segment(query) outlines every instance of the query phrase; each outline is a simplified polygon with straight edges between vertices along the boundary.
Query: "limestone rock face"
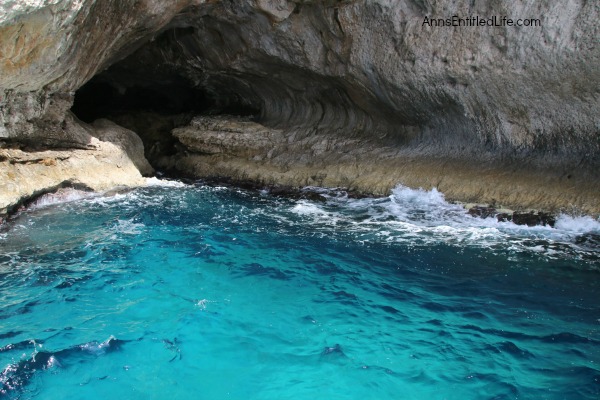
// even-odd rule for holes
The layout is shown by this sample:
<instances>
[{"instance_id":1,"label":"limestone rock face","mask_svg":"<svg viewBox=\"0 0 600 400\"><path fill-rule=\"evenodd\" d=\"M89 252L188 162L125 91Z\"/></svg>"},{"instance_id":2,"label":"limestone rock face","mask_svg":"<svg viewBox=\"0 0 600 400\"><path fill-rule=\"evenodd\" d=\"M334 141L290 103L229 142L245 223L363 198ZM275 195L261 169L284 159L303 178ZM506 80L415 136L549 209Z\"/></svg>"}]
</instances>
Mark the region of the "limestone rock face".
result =
<instances>
[{"instance_id":1,"label":"limestone rock face","mask_svg":"<svg viewBox=\"0 0 600 400\"><path fill-rule=\"evenodd\" d=\"M152 34L169 21L182 9L192 4L204 3L204 1L192 0L163 1L155 0L119 1L115 0L5 0L0 3L0 50L2 57L0 87L26 93L44 88L48 91L74 91L94 75L98 69L109 64L124 55L121 51L139 46L140 40Z\"/></svg>"},{"instance_id":2,"label":"limestone rock face","mask_svg":"<svg viewBox=\"0 0 600 400\"><path fill-rule=\"evenodd\" d=\"M253 5L259 10L264 12L272 21L276 22L280 22L288 18L295 8L294 2L285 0L256 0Z\"/></svg>"},{"instance_id":3,"label":"limestone rock face","mask_svg":"<svg viewBox=\"0 0 600 400\"><path fill-rule=\"evenodd\" d=\"M251 157L255 155L265 154L276 147L282 142L283 136L280 131L270 129L246 119L233 117L227 118L222 117L218 118L197 117L187 126L173 130L173 135L189 150L195 153L206 154L226 154L238 157Z\"/></svg>"},{"instance_id":4,"label":"limestone rock face","mask_svg":"<svg viewBox=\"0 0 600 400\"><path fill-rule=\"evenodd\" d=\"M122 150L123 154L127 159L131 161L138 171L143 175L147 176L153 174L154 170L144 156L144 147L142 142L138 135L131 131L121 127L109 120L105 119L100 119L93 122L94 132L94 136L102 142L109 143L115 145Z\"/></svg>"},{"instance_id":5,"label":"limestone rock face","mask_svg":"<svg viewBox=\"0 0 600 400\"><path fill-rule=\"evenodd\" d=\"M521 1L518 5L485 0L469 3L443 1L374 1L294 2L290 1L226 2L191 9L175 18L172 33L144 47L130 60L129 69L143 71L135 63L148 65L150 60L163 60L157 65L168 65L223 103L239 103L258 108L262 124L279 128L303 127L306 134L325 132L381 138L394 145L409 146L444 156L490 158L539 156L540 162L554 163L570 157L591 159L600 150L598 121L600 74L594 64L600 55L598 41L600 29L595 21L600 15L600 5L596 2ZM424 24L425 18L446 18L454 16L508 16L514 19L538 18L541 27L437 27ZM295 8L290 14L275 16L277 10L285 10L284 3Z\"/></svg>"},{"instance_id":6,"label":"limestone rock face","mask_svg":"<svg viewBox=\"0 0 600 400\"><path fill-rule=\"evenodd\" d=\"M0 149L0 216L14 210L24 200L67 186L103 191L119 186L138 186L146 183L140 172L152 173L152 169L144 158L140 139L132 132L124 129L106 120L99 120L92 126L78 125L89 138L88 149L27 151L11 148Z\"/></svg>"},{"instance_id":7,"label":"limestone rock face","mask_svg":"<svg viewBox=\"0 0 600 400\"><path fill-rule=\"evenodd\" d=\"M377 195L387 195L399 182L412 187L436 187L450 199L456 199L468 203L483 203L519 209L542 209L554 211L598 213L600 209L597 180L591 172L580 172L581 176L572 176L560 167L541 167L532 162L515 165L514 161L497 161L465 160L431 156L379 145L366 139L322 134L298 138L295 133L272 129L234 117L219 116L218 118L203 117L193 121L190 125L172 130L185 149L174 155L157 160L158 167L177 170L188 175L206 178L225 178L244 183L251 181L268 186L273 185L343 187L349 190Z\"/></svg>"},{"instance_id":8,"label":"limestone rock face","mask_svg":"<svg viewBox=\"0 0 600 400\"><path fill-rule=\"evenodd\" d=\"M182 0L165 2L157 0L123 1L110 0L8 0L0 2L0 152L0 214L14 207L23 199L63 185L82 185L97 190L105 190L113 186L143 184L140 172L147 175L153 171L145 159L139 138L105 121L98 122L95 129L83 125L69 110L73 103L73 93L98 71L132 51L169 21L183 8L203 1ZM1 149L3 140L7 148Z\"/></svg>"},{"instance_id":9,"label":"limestone rock face","mask_svg":"<svg viewBox=\"0 0 600 400\"><path fill-rule=\"evenodd\" d=\"M0 138L22 140L43 141L56 130L73 101L72 94L99 70L106 67L137 47L168 22L182 9L192 4L204 2L196 0L179 0L175 1L147 0L128 1L112 0L10 0L0 2Z\"/></svg>"},{"instance_id":10,"label":"limestone rock face","mask_svg":"<svg viewBox=\"0 0 600 400\"><path fill-rule=\"evenodd\" d=\"M551 209L570 208L600 213L600 68L600 3L595 1L523 0L518 2L427 0L245 0L223 1L11 0L0 3L0 136L5 142L50 147L88 148L88 140L69 113L72 104L77 115L90 114L89 122L101 117L131 122L130 127L146 141L144 123L131 116L151 112L167 126L175 121L184 121L172 132L180 143L175 149L161 150L175 139L157 140L153 129L151 135L157 165L187 174L247 177L261 181L353 187L381 194L397 183L427 187L436 186L452 199L528 207L540 204ZM247 115L252 122L218 115ZM465 26L483 20L485 26Z\"/></svg>"}]
</instances>

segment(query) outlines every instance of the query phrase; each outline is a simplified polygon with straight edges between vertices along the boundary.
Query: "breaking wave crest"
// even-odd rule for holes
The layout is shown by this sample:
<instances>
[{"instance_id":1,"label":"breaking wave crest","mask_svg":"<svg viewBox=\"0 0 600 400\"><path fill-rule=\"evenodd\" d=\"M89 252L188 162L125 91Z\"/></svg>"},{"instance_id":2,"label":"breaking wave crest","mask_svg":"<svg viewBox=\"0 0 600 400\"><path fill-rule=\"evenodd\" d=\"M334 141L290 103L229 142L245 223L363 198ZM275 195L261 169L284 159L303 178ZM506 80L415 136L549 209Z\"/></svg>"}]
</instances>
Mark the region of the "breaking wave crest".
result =
<instances>
[{"instance_id":1,"label":"breaking wave crest","mask_svg":"<svg viewBox=\"0 0 600 400\"><path fill-rule=\"evenodd\" d=\"M399 184L388 197L356 199L350 198L346 192L312 187L305 190L316 191L327 200L321 203L305 200L300 200L292 206L291 211L316 227L346 231L354 234L362 240L404 243L414 246L442 243L453 245L498 248L505 247L517 252L528 251L543 253L549 257L572 256L597 258L600 252L600 221L588 216L575 217L563 214L559 215L554 226L531 226L518 225L509 221L500 221L494 216L483 218L470 216L462 205L447 202L443 194L436 190L410 189Z\"/></svg>"},{"instance_id":2,"label":"breaking wave crest","mask_svg":"<svg viewBox=\"0 0 600 400\"><path fill-rule=\"evenodd\" d=\"M302 235L337 237L366 244L402 244L411 247L441 244L459 247L463 246L488 249L492 251L507 251L517 254L531 254L551 258L572 258L592 262L592 267L596 270L600 254L600 221L590 216L559 215L553 227L518 225L509 221L500 221L494 216L483 218L469 215L462 205L448 202L439 190L410 189L399 184L388 197L372 198L354 198L342 190L314 187L306 187L304 191L317 193L323 201L302 199L292 200L271 196L265 191L259 193L242 190L150 178L147 186L133 190L102 195L71 190L43 197L31 207L32 211L52 205L74 208L74 212L87 212L73 204L76 199L88 207L117 207L132 211L129 219L119 217L109 233L124 238L141 233L145 222L134 216L142 207L151 207L157 215L161 214L178 219L191 218L198 213L212 213L214 220L220 223L265 230L261 221L271 220L270 229L282 233L295 231ZM230 202L230 196L247 201L245 206ZM267 217L263 206L270 208Z\"/></svg>"},{"instance_id":3,"label":"breaking wave crest","mask_svg":"<svg viewBox=\"0 0 600 400\"><path fill-rule=\"evenodd\" d=\"M72 188L62 188L54 192L45 194L41 196L30 204L28 208L31 209L38 209L58 204L66 203L94 197L99 195L92 192L80 190Z\"/></svg>"}]
</instances>

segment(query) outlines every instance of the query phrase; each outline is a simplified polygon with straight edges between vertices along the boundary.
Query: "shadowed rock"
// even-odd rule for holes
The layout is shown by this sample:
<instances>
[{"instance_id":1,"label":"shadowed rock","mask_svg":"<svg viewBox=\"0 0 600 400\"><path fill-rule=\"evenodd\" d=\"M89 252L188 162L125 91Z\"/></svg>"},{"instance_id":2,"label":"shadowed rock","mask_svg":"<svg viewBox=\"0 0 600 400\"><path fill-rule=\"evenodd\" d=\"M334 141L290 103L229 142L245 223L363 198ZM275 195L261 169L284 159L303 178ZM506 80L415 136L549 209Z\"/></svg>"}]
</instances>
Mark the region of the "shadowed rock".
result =
<instances>
[{"instance_id":1,"label":"shadowed rock","mask_svg":"<svg viewBox=\"0 0 600 400\"><path fill-rule=\"evenodd\" d=\"M477 206L473 206L475 207L470 208L467 213L472 216L476 217L485 218L496 215L496 209L493 207Z\"/></svg>"}]
</instances>

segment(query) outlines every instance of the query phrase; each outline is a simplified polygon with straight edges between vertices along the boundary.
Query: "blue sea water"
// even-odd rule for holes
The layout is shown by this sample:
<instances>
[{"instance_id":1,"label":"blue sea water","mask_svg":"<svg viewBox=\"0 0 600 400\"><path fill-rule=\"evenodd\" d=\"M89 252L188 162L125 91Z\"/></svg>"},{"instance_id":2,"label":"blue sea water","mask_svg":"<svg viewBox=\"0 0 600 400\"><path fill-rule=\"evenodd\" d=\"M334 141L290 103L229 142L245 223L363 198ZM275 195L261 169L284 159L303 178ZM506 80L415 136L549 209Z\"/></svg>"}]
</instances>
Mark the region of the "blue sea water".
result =
<instances>
[{"instance_id":1,"label":"blue sea water","mask_svg":"<svg viewBox=\"0 0 600 400\"><path fill-rule=\"evenodd\" d=\"M53 204L48 198L16 217L0 235L0 399L547 399L600 399L600 222L589 217L560 217L555 227L525 227L467 216L461 207L447 203L441 193L397 187L391 196L378 199L349 199L345 192L319 189L327 199L326 203L285 199L229 188L155 181L155 185L112 196L98 196Z\"/></svg>"}]
</instances>

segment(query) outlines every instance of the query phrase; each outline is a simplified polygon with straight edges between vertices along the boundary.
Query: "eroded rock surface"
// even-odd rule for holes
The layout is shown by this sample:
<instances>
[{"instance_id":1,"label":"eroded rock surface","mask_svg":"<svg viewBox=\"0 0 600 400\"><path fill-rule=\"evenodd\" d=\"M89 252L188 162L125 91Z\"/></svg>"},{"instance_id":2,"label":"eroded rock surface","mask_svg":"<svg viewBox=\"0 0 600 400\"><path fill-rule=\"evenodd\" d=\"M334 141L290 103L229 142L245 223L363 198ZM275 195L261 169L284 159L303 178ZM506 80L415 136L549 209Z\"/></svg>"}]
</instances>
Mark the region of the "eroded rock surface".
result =
<instances>
[{"instance_id":1,"label":"eroded rock surface","mask_svg":"<svg viewBox=\"0 0 600 400\"><path fill-rule=\"evenodd\" d=\"M139 170L146 175L152 171L139 148L141 144L135 134L101 121L94 130L72 117L70 110L73 103L74 92L98 71L133 51L173 18L181 9L201 1L172 1L166 2L154 0L128 1L9 0L0 2L0 150L2 154L0 164L0 214L9 210L26 198L51 190L61 185L81 185L98 190L104 190L114 186L137 185L143 182Z\"/></svg>"},{"instance_id":2,"label":"eroded rock surface","mask_svg":"<svg viewBox=\"0 0 600 400\"><path fill-rule=\"evenodd\" d=\"M205 128L207 117L203 117L204 124L192 124L187 127L175 129L174 133L185 146L179 153L156 160L160 168L175 170L194 177L219 179L224 178L241 183L252 181L267 186L272 185L342 187L352 191L384 196L400 182L411 187L437 188L449 198L468 203L486 203L514 209L542 209L555 211L598 213L598 187L596 178L591 172L575 178L566 174L561 167L541 167L534 162L527 164L522 160L517 166L513 161L495 162L476 160L465 160L415 154L403 149L382 146L363 138L346 138L335 135L316 135L298 139L294 132L284 134L276 129L273 134L283 138L272 147L265 147L264 139L248 144L248 137L242 134L237 137L235 130L239 128L239 121L233 120L231 129L227 127L226 118L222 116L213 123L219 126L220 132ZM262 128L254 127L258 132Z\"/></svg>"},{"instance_id":3,"label":"eroded rock surface","mask_svg":"<svg viewBox=\"0 0 600 400\"><path fill-rule=\"evenodd\" d=\"M312 1L264 0L206 1L27 0L3 2L0 23L0 87L4 93L0 105L0 136L7 142L86 149L87 143L68 116L70 105L83 118L107 117L135 130L148 145L146 154L156 166L199 177L218 176L297 186L307 184L341 186L382 195L397 183L424 188L437 187L450 199L520 208L570 209L600 214L600 74L599 69L600 3L591 1L526 0L518 2L430 0L382 0ZM450 18L455 15L539 20L539 26L435 27L424 23L425 19ZM148 128L142 117L151 113L164 129ZM245 115L245 120L223 115Z\"/></svg>"},{"instance_id":4,"label":"eroded rock surface","mask_svg":"<svg viewBox=\"0 0 600 400\"><path fill-rule=\"evenodd\" d=\"M172 133L186 148L192 152L206 155L221 154L237 157L251 158L255 155L259 157L268 154L282 143L284 137L281 131L268 128L260 124L251 121L246 118L234 117L196 117L188 126L174 129Z\"/></svg>"},{"instance_id":5,"label":"eroded rock surface","mask_svg":"<svg viewBox=\"0 0 600 400\"><path fill-rule=\"evenodd\" d=\"M151 174L153 170L144 157L141 141L134 133L106 120L99 120L92 126L78 125L88 138L86 149L25 151L17 148L8 148L0 149L0 216L16 209L23 201L63 187L83 188L96 191L102 191L121 186L138 186L146 183L140 172Z\"/></svg>"}]
</instances>

